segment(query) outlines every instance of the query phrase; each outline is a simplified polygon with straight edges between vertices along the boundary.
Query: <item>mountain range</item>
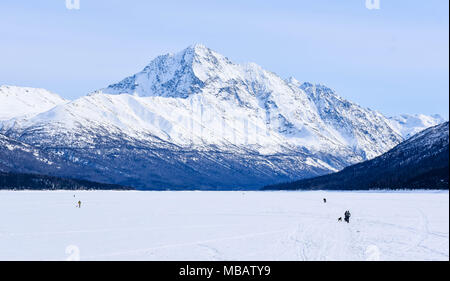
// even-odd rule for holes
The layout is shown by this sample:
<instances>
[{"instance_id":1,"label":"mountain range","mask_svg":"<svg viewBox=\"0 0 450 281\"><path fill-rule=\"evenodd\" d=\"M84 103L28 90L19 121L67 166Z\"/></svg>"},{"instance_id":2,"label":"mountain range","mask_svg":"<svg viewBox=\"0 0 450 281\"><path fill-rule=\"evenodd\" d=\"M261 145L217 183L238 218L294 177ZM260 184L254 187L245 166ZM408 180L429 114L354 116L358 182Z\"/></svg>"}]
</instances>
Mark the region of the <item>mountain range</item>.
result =
<instances>
[{"instance_id":1,"label":"mountain range","mask_svg":"<svg viewBox=\"0 0 450 281\"><path fill-rule=\"evenodd\" d=\"M323 85L300 82L293 78L285 79L253 63L238 64L199 43L176 54L168 54L155 58L141 71L118 82L70 102L46 90L8 86L0 86L0 172L35 173L53 176L75 178L144 189L216 189L257 188L267 185L322 175L338 171L350 165L374 158L386 152L414 134L444 121L440 116L408 115L389 117L340 97L335 91Z\"/></svg>"},{"instance_id":2,"label":"mountain range","mask_svg":"<svg viewBox=\"0 0 450 281\"><path fill-rule=\"evenodd\" d=\"M348 167L339 172L310 179L306 179L294 182L264 187L268 190L357 190L380 189L449 189L449 123L446 122L418 133L386 153L371 160Z\"/></svg>"}]
</instances>

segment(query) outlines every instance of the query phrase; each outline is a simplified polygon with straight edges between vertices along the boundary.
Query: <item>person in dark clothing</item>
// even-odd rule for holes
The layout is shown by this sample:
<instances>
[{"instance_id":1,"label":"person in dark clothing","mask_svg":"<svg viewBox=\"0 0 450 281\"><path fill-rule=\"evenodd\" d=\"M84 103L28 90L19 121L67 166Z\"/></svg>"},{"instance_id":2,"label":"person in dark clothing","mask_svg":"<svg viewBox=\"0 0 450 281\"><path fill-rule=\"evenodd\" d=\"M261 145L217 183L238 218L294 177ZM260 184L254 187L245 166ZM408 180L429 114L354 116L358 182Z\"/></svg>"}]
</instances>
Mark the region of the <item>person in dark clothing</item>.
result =
<instances>
[{"instance_id":1,"label":"person in dark clothing","mask_svg":"<svg viewBox=\"0 0 450 281\"><path fill-rule=\"evenodd\" d=\"M344 220L348 223L349 223L351 215L349 211L347 210L345 213L345 215Z\"/></svg>"},{"instance_id":2,"label":"person in dark clothing","mask_svg":"<svg viewBox=\"0 0 450 281\"><path fill-rule=\"evenodd\" d=\"M327 199L325 198L323 200L325 204L327 201Z\"/></svg>"},{"instance_id":3,"label":"person in dark clothing","mask_svg":"<svg viewBox=\"0 0 450 281\"><path fill-rule=\"evenodd\" d=\"M81 201L78 201L78 208L81 208Z\"/></svg>"}]
</instances>

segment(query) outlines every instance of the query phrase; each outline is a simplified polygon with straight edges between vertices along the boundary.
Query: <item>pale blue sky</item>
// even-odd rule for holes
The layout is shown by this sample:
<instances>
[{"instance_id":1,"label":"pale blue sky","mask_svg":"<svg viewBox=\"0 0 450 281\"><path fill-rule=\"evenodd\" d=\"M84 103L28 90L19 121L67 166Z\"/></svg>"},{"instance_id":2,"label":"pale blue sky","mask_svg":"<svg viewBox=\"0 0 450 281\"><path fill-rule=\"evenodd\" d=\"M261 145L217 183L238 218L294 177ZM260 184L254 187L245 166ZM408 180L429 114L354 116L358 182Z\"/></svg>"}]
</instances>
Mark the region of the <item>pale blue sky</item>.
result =
<instances>
[{"instance_id":1,"label":"pale blue sky","mask_svg":"<svg viewBox=\"0 0 450 281\"><path fill-rule=\"evenodd\" d=\"M284 77L294 76L297 80L324 84L337 90L339 94L362 105L390 115L401 113L438 113L448 119L449 65L449 2L445 0L380 0L381 10L369 10L365 8L365 0L323 0L307 1L289 0L267 1L248 0L206 1L92 0L81 0L81 10L66 10L64 0L1 0L0 5L0 84L6 84L47 88L67 98L73 99L117 81L139 71L157 55L178 51L194 43L202 43L239 63L254 62Z\"/></svg>"}]
</instances>

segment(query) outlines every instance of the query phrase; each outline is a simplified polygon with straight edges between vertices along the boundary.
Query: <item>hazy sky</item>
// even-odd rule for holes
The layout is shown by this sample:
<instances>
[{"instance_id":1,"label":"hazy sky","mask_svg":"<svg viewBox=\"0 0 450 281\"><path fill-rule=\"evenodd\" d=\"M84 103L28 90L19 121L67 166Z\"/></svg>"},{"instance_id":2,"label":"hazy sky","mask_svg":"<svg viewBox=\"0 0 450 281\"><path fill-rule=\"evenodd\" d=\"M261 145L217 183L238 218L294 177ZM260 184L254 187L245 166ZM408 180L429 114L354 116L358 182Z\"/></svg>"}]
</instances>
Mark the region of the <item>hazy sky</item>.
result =
<instances>
[{"instance_id":1,"label":"hazy sky","mask_svg":"<svg viewBox=\"0 0 450 281\"><path fill-rule=\"evenodd\" d=\"M449 109L449 1L443 0L380 0L380 10L370 10L365 7L366 0L318 0L310 1L288 0L267 1L223 0L188 1L110 0L80 0L80 10L67 10L64 0L0 0L0 84L39 87L46 88L72 100L139 71L157 55L178 51L194 43L202 43L239 63L254 62L285 78L293 76L299 80L324 84L338 91L340 95L358 103L389 115L404 113L438 113L448 119Z\"/></svg>"}]
</instances>

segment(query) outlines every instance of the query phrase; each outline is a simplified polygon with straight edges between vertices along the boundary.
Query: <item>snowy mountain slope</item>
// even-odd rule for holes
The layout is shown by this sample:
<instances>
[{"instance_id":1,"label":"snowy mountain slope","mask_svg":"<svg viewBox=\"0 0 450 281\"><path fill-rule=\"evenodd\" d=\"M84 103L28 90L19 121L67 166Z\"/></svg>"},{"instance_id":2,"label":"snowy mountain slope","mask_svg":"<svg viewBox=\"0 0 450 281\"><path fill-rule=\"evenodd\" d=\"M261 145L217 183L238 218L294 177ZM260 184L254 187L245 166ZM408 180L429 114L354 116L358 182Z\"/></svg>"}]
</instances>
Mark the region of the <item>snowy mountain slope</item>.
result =
<instances>
[{"instance_id":1,"label":"snowy mountain slope","mask_svg":"<svg viewBox=\"0 0 450 281\"><path fill-rule=\"evenodd\" d=\"M395 129L404 139L407 139L423 130L427 128L432 127L445 122L445 120L439 115L435 115L429 116L421 114L412 115L406 114L401 115L389 118L390 126Z\"/></svg>"},{"instance_id":2,"label":"snowy mountain slope","mask_svg":"<svg viewBox=\"0 0 450 281\"><path fill-rule=\"evenodd\" d=\"M233 136L239 144L260 144L266 147L275 147L276 152L283 145L308 147L314 150L346 150L357 151L361 159L378 155L402 140L389 126L385 117L380 114L363 108L337 97L334 92L328 89L329 108L341 107L326 117L321 102L324 102L308 89L303 89L285 81L273 73L266 71L255 64L238 65L233 63L223 56L201 45L195 45L175 55L167 55L159 57L152 62L141 72L97 92L105 94L130 94L140 97L154 97L148 100L148 104L154 104L156 108L169 108L163 111L164 120L182 120L186 122L183 127L192 122L201 124L205 127L202 133L207 134L200 140L193 140L194 145L203 142L217 144L224 141L224 136ZM186 143L185 139L178 140L176 135L169 133L169 138L182 145ZM166 105L167 97L176 98L176 104L171 108ZM156 132L157 137L163 136L162 132ZM334 117L338 122L329 122ZM339 117L346 114L350 115L346 118ZM345 107L351 104L352 110ZM186 111L179 114L180 109ZM348 130L342 130L343 125ZM169 117L166 113L174 115Z\"/></svg>"},{"instance_id":3,"label":"snowy mountain slope","mask_svg":"<svg viewBox=\"0 0 450 281\"><path fill-rule=\"evenodd\" d=\"M19 170L25 172L47 172L45 168L54 164L42 153L37 149L31 146L26 144L9 138L1 134L0 135L0 171L6 172Z\"/></svg>"},{"instance_id":4,"label":"snowy mountain slope","mask_svg":"<svg viewBox=\"0 0 450 281\"><path fill-rule=\"evenodd\" d=\"M444 123L427 129L413 136L386 153L374 159L348 167L337 173L332 174L310 179L301 180L296 182L277 185L267 187L266 189L345 189L349 190L379 188L385 189L414 188L423 189L427 188L432 189L449 189L449 122Z\"/></svg>"},{"instance_id":5,"label":"snowy mountain slope","mask_svg":"<svg viewBox=\"0 0 450 281\"><path fill-rule=\"evenodd\" d=\"M1 85L0 88L0 121L22 116L29 117L33 116L39 113L47 111L55 106L66 102L66 100L53 93L43 89L24 87Z\"/></svg>"},{"instance_id":6,"label":"snowy mountain slope","mask_svg":"<svg viewBox=\"0 0 450 281\"><path fill-rule=\"evenodd\" d=\"M356 104L346 100L336 94L333 90L322 85L314 85L310 83L303 83L299 87L306 92L316 107L321 119L337 133L350 146L356 150L361 149L366 153L365 158L370 159L384 152L387 147L391 147L393 143L397 143L399 139L397 135L393 133L389 122L381 113L363 108Z\"/></svg>"},{"instance_id":7,"label":"snowy mountain slope","mask_svg":"<svg viewBox=\"0 0 450 281\"><path fill-rule=\"evenodd\" d=\"M363 108L340 97L332 90L320 85L302 84L293 79L287 81L255 64L235 64L223 56L201 45L194 45L174 55L169 54L156 58L144 70L117 83L73 101L60 104L42 113L21 120L13 119L0 122L0 133L46 151L53 161L71 166L70 172L86 179L145 188L234 187L257 187L266 184L319 175L339 170L349 165L377 156L403 141L398 129L392 127L389 119L377 112ZM56 172L58 176L67 176L68 171L62 169Z\"/></svg>"}]
</instances>

